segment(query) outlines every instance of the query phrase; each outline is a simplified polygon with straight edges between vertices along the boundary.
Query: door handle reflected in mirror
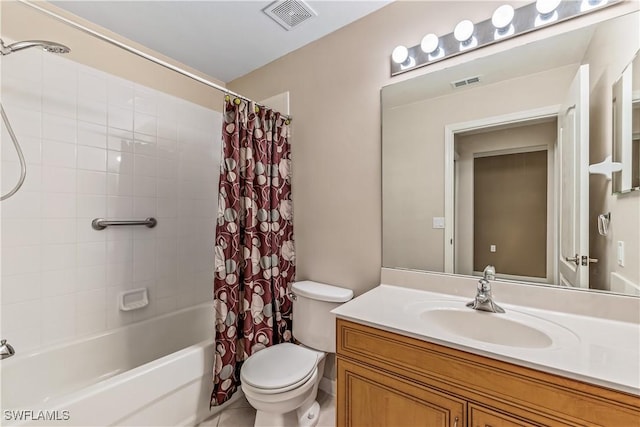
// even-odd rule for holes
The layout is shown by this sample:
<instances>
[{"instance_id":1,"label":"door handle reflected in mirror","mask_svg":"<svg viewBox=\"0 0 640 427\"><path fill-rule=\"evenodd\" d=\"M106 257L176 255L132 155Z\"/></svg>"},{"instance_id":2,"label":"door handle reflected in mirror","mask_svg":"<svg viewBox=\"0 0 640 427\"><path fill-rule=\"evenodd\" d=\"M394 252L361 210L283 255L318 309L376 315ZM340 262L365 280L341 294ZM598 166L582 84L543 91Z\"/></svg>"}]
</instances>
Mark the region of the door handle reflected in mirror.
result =
<instances>
[{"instance_id":1,"label":"door handle reflected in mirror","mask_svg":"<svg viewBox=\"0 0 640 427\"><path fill-rule=\"evenodd\" d=\"M591 258L587 256L580 256L577 254L573 257L565 257L565 261L575 263L577 267L578 266L582 265L583 266L587 266L592 263L598 263L599 259Z\"/></svg>"},{"instance_id":2,"label":"door handle reflected in mirror","mask_svg":"<svg viewBox=\"0 0 640 427\"><path fill-rule=\"evenodd\" d=\"M565 257L565 261L569 262L573 262L574 263L578 266L580 265L580 257L577 253L574 257Z\"/></svg>"}]
</instances>

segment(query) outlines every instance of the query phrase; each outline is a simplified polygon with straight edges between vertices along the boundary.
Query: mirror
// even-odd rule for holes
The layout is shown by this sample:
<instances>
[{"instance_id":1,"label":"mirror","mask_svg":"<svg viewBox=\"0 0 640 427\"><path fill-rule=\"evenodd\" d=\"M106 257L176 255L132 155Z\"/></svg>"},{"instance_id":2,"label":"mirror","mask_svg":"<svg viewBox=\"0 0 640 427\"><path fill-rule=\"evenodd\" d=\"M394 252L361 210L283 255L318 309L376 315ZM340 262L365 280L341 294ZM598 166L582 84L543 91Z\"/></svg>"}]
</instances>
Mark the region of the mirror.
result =
<instances>
[{"instance_id":1,"label":"mirror","mask_svg":"<svg viewBox=\"0 0 640 427\"><path fill-rule=\"evenodd\" d=\"M613 193L623 193L634 190L640 190L640 54L636 53L634 60L627 66L618 80L614 83L612 93L613 133L613 161L621 164L622 170L613 173Z\"/></svg>"},{"instance_id":2,"label":"mirror","mask_svg":"<svg viewBox=\"0 0 640 427\"><path fill-rule=\"evenodd\" d=\"M628 204L612 200L605 175L589 175L588 166L612 154L612 85L639 48L638 11L583 28L549 37L386 86L382 90L383 236L383 267L472 275L479 274L487 263L495 264L498 279L542 284L640 294L640 197L631 197ZM599 228L597 218L609 214L605 229ZM619 241L625 249L620 257Z\"/></svg>"}]
</instances>

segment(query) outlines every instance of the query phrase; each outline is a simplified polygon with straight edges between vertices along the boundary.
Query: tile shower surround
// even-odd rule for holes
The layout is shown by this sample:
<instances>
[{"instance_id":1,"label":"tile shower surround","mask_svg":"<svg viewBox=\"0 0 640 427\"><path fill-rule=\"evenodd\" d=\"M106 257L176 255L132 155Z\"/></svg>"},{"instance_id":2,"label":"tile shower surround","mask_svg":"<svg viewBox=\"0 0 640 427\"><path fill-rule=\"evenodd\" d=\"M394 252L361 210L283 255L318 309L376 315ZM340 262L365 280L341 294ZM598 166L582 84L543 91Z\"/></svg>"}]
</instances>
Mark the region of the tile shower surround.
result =
<instances>
[{"instance_id":1,"label":"tile shower surround","mask_svg":"<svg viewBox=\"0 0 640 427\"><path fill-rule=\"evenodd\" d=\"M11 342L18 353L114 328L212 299L213 251L220 149L221 117L219 113L37 49L31 49L2 58L2 103L23 149L28 165L26 183L16 195L0 204L1 230L1 334ZM3 195L13 187L19 174L19 162L7 131L2 125L1 182ZM95 231L89 226L93 218L145 218L154 215L158 220L157 228L135 227L117 228ZM148 287L151 304L144 309L128 312L119 311L116 298L122 290Z\"/></svg>"}]
</instances>

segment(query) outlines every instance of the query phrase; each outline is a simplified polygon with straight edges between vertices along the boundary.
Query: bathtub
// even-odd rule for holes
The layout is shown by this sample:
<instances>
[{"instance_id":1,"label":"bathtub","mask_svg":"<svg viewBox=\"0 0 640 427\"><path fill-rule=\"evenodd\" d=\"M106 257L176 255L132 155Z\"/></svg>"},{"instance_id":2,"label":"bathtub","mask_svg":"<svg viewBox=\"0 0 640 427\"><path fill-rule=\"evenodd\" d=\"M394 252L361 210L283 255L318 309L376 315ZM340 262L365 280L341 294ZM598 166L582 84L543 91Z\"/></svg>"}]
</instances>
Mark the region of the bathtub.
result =
<instances>
[{"instance_id":1,"label":"bathtub","mask_svg":"<svg viewBox=\"0 0 640 427\"><path fill-rule=\"evenodd\" d=\"M80 425L84 426L133 425L157 426L164 425L193 425L214 414L209 411L209 398L212 386L212 369L214 345L213 310L211 304L203 304L96 335L91 337L30 354L14 356L1 362L2 386L2 425Z\"/></svg>"}]
</instances>

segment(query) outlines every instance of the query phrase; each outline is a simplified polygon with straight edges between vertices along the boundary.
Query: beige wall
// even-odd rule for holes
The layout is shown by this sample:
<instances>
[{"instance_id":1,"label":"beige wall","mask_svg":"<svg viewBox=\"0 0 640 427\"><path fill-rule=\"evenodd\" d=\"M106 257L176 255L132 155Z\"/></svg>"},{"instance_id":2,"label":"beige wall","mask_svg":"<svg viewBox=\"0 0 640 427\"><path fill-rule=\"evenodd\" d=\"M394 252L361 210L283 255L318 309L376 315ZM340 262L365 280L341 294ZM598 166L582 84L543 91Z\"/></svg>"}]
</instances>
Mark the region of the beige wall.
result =
<instances>
[{"instance_id":1,"label":"beige wall","mask_svg":"<svg viewBox=\"0 0 640 427\"><path fill-rule=\"evenodd\" d=\"M187 100L217 111L222 111L222 94L216 90L130 53L70 26L15 0L1 0L0 5L1 24L0 33L3 39L16 41L34 39L51 40L71 47L71 52L68 57L77 62ZM56 13L104 34L179 67L224 86L223 82L198 72L184 65L89 22L45 2L38 2L38 4ZM2 61L11 61L12 57L7 55Z\"/></svg>"},{"instance_id":2,"label":"beige wall","mask_svg":"<svg viewBox=\"0 0 640 427\"><path fill-rule=\"evenodd\" d=\"M616 272L636 284L640 284L640 196L640 191L619 195L611 195L611 181L607 181L602 175L590 175L590 213L589 217L590 241L590 257L599 259L599 263L590 265L590 283L599 284L601 289L609 289L610 272ZM638 50L640 42L640 29L639 12L624 18L624 22L608 26L594 35L583 62L590 64L590 140L590 164L599 163L608 155L612 154L612 116L611 112L612 94L612 86ZM597 215L610 212L612 220L609 234L603 237L597 233ZM619 240L625 242L626 261L624 267L617 266L616 245ZM628 40L628 43L619 43L615 40Z\"/></svg>"},{"instance_id":3,"label":"beige wall","mask_svg":"<svg viewBox=\"0 0 640 427\"><path fill-rule=\"evenodd\" d=\"M489 85L466 89L450 95L390 109L383 112L383 140L393 142L383 145L384 178L383 183L384 204L383 209L383 249L384 265L388 267L399 266L423 270L444 271L444 229L432 229L432 217L444 217L444 129L446 125L561 104L577 68L576 64ZM472 250L470 236L467 245L457 245ZM456 230L460 234L466 234L464 230Z\"/></svg>"},{"instance_id":4,"label":"beige wall","mask_svg":"<svg viewBox=\"0 0 640 427\"><path fill-rule=\"evenodd\" d=\"M281 92L290 91L293 121L293 182L298 278L322 281L346 286L359 294L377 285L380 279L381 255L381 181L380 88L388 84L440 69L526 43L541 36L555 34L612 16L636 6L628 4L614 6L600 13L573 20L472 52L393 78L389 77L389 59L391 50L398 44L413 46L429 31L439 34L448 34L461 19L470 19L477 22L488 18L502 2L494 1L397 1L366 17L230 83L227 87L256 99L264 99ZM442 183L435 180L432 190L441 191ZM529 2L508 2L518 7Z\"/></svg>"}]
</instances>

